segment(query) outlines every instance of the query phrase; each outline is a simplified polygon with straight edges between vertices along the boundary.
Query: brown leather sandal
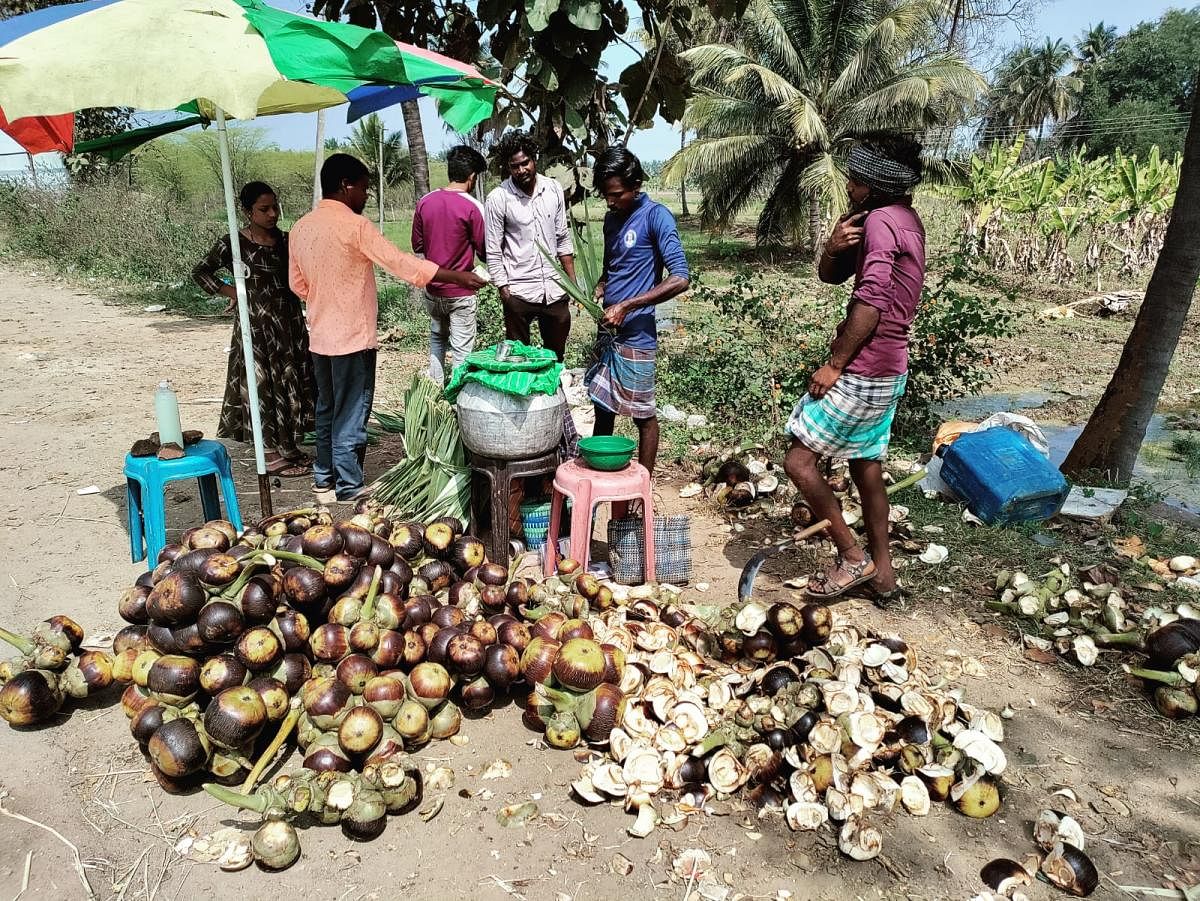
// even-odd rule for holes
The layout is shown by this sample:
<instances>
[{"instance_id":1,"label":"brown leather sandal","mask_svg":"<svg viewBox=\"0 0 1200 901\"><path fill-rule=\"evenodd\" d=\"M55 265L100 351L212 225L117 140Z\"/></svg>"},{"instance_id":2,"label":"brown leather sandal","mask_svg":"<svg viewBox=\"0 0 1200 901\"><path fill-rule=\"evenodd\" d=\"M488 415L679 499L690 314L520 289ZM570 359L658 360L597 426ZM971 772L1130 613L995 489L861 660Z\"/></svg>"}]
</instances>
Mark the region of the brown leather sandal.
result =
<instances>
[{"instance_id":1,"label":"brown leather sandal","mask_svg":"<svg viewBox=\"0 0 1200 901\"><path fill-rule=\"evenodd\" d=\"M869 554L864 554L863 560L856 562L847 561L839 555L835 564L823 574L815 577L811 580L805 592L807 597L815 601L825 601L841 597L851 590L873 579L876 574L876 569L873 561ZM840 581L837 577L839 573L849 577L849 581Z\"/></svg>"}]
</instances>

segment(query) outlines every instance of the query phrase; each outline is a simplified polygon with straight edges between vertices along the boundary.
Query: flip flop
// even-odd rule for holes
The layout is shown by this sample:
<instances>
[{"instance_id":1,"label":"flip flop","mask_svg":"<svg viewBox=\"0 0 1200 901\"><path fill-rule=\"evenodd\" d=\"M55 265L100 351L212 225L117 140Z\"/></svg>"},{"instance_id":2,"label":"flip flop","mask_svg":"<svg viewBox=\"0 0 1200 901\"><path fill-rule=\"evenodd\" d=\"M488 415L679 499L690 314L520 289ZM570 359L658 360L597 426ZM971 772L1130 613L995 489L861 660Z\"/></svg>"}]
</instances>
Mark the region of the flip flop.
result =
<instances>
[{"instance_id":1,"label":"flip flop","mask_svg":"<svg viewBox=\"0 0 1200 901\"><path fill-rule=\"evenodd\" d=\"M313 463L313 458L301 451L297 451L295 454L283 455L283 459L295 464L309 466Z\"/></svg>"},{"instance_id":2,"label":"flip flop","mask_svg":"<svg viewBox=\"0 0 1200 901\"><path fill-rule=\"evenodd\" d=\"M855 563L844 560L840 555L837 559L837 563L826 572L812 579L804 594L810 599L816 601L826 601L841 597L851 590L873 579L877 573L874 564L869 554L865 554L863 560ZM839 570L852 578L846 584L834 584L832 578ZM829 590L822 590L823 586Z\"/></svg>"},{"instance_id":3,"label":"flip flop","mask_svg":"<svg viewBox=\"0 0 1200 901\"><path fill-rule=\"evenodd\" d=\"M872 586L868 586L868 592L874 605L881 609L901 609L903 605L903 600L906 593L898 583L893 589L886 591L880 591Z\"/></svg>"},{"instance_id":4,"label":"flip flop","mask_svg":"<svg viewBox=\"0 0 1200 901\"><path fill-rule=\"evenodd\" d=\"M281 457L267 463L266 474L282 478L296 478L311 474L311 465L304 465L292 462L285 458Z\"/></svg>"}]
</instances>

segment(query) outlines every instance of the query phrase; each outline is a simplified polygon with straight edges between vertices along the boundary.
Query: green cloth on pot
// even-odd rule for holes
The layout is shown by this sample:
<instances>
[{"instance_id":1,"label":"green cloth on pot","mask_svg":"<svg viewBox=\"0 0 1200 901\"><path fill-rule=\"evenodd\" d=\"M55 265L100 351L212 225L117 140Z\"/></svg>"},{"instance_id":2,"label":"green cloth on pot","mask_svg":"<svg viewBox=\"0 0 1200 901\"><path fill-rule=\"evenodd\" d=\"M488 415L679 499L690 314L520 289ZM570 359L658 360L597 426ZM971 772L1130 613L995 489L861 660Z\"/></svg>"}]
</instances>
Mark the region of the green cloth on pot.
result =
<instances>
[{"instance_id":1,"label":"green cloth on pot","mask_svg":"<svg viewBox=\"0 0 1200 901\"><path fill-rule=\"evenodd\" d=\"M471 353L454 371L445 390L445 398L453 403L462 389L469 382L476 382L497 391L516 396L553 395L559 388L563 364L558 362L555 353L545 348L530 346L517 341L509 341L510 359L496 360L497 345ZM512 356L523 357L520 361L513 360Z\"/></svg>"}]
</instances>

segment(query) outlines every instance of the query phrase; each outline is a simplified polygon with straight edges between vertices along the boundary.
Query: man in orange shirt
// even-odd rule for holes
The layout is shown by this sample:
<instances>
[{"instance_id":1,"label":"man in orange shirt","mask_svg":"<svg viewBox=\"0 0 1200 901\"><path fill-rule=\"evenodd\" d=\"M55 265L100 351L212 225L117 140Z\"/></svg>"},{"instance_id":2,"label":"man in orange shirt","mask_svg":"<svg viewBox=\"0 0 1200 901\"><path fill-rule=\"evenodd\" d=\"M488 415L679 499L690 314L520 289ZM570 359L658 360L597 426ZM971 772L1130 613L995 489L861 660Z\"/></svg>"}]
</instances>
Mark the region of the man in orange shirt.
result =
<instances>
[{"instance_id":1,"label":"man in orange shirt","mask_svg":"<svg viewBox=\"0 0 1200 901\"><path fill-rule=\"evenodd\" d=\"M378 302L373 264L420 288L434 280L477 290L485 283L476 273L448 270L395 248L362 213L368 197L371 173L356 157L338 153L326 159L320 175L323 198L315 209L295 223L290 234L289 282L293 291L306 302L310 345L317 391L316 410L316 459L313 467L314 488L321 502L354 500L363 493L366 429L373 402L378 341L376 333Z\"/></svg>"}]
</instances>

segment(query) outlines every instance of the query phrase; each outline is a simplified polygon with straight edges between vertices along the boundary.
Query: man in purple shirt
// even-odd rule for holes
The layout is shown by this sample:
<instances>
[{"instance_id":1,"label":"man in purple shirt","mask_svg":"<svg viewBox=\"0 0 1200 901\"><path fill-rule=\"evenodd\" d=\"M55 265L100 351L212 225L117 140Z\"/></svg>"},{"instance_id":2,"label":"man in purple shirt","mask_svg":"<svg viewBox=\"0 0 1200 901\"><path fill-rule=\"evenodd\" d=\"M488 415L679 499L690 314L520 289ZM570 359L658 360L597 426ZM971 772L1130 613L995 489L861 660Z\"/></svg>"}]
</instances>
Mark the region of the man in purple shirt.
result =
<instances>
[{"instance_id":1,"label":"man in purple shirt","mask_svg":"<svg viewBox=\"0 0 1200 901\"><path fill-rule=\"evenodd\" d=\"M848 157L850 211L838 221L822 252L818 267L820 280L839 284L854 275L854 286L845 318L838 327L827 362L813 374L807 395L796 406L786 427L794 438L784 466L819 520L830 520L828 533L839 551L837 559L825 573L811 578L807 592L814 599L829 600L867 582L881 605L899 596L889 550L889 503L883 479L882 462L886 457L893 417L907 380L909 331L919 302L925 274L924 227L912 205L911 194L921 177L921 145L900 135L886 135L854 146ZM822 456L849 460L852 478L860 493L868 547L860 547L844 520L837 500L817 465Z\"/></svg>"},{"instance_id":2,"label":"man in purple shirt","mask_svg":"<svg viewBox=\"0 0 1200 901\"><path fill-rule=\"evenodd\" d=\"M448 151L446 157L449 185L421 197L414 214L411 239L414 252L446 269L467 272L474 268L476 258L485 259L485 231L483 205L471 195L479 174L486 170L486 161L479 152L468 146L456 146ZM454 284L431 281L426 287L426 306L431 318L429 376L440 385L445 383L445 357L448 344L451 354L451 369L460 365L473 350L477 331L476 311L477 297L473 291Z\"/></svg>"}]
</instances>

